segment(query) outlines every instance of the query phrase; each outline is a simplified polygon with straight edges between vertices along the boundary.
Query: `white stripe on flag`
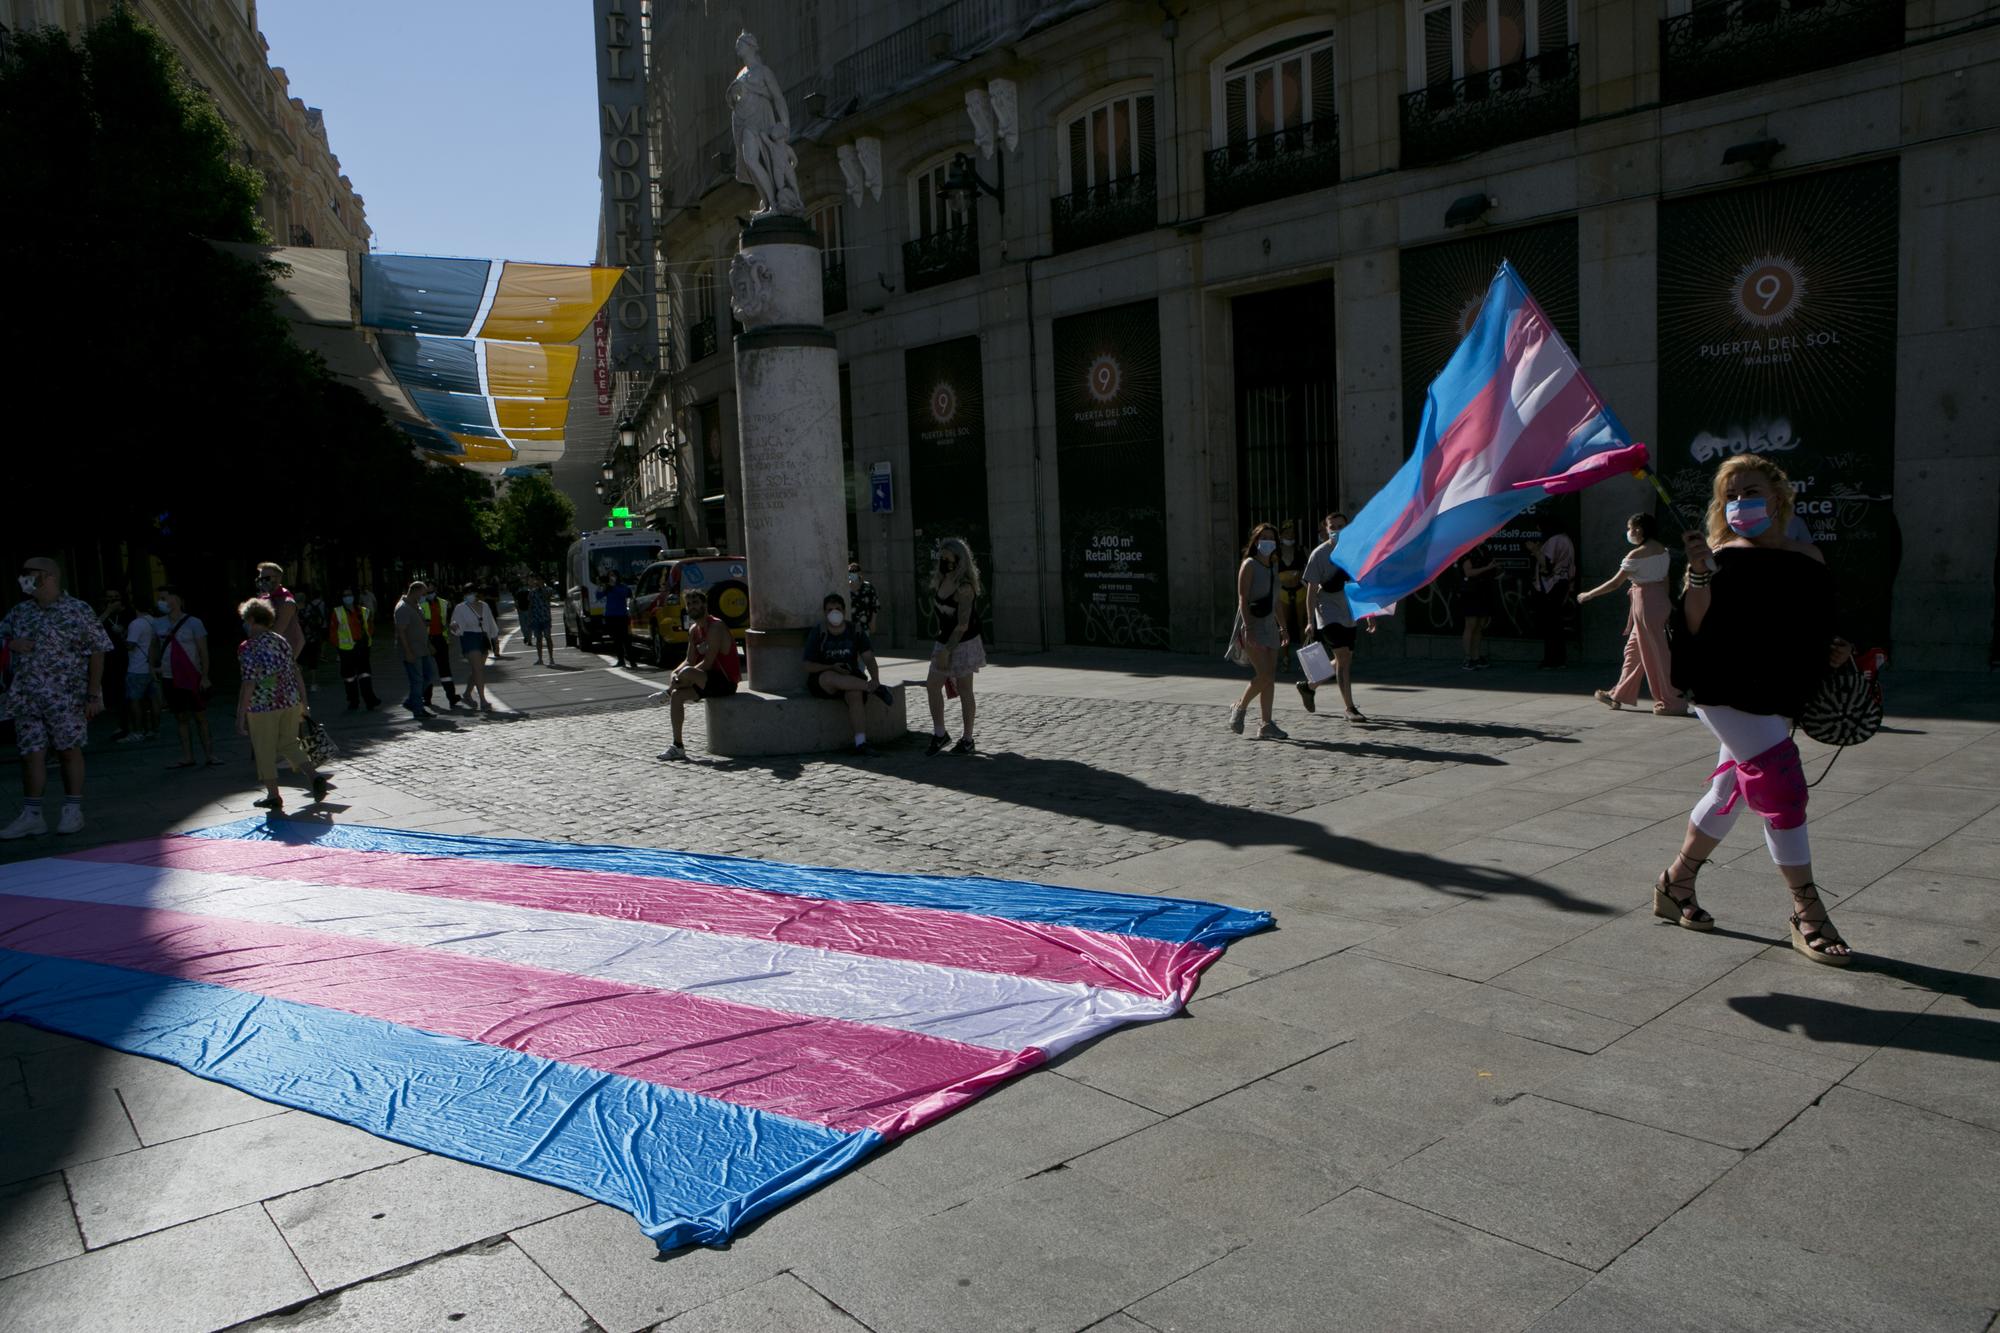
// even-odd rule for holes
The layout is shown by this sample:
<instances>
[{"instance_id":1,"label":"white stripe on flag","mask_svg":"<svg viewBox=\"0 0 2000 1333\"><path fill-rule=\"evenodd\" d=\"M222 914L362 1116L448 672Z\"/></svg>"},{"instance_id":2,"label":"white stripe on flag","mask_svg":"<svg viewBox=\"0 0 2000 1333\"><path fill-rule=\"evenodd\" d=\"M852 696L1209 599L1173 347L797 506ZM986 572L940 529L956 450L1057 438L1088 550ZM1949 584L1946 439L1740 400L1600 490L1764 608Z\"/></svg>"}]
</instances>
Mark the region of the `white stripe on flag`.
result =
<instances>
[{"instance_id":1,"label":"white stripe on flag","mask_svg":"<svg viewBox=\"0 0 2000 1333\"><path fill-rule=\"evenodd\" d=\"M1034 1046L1052 1053L1118 1024L1169 1016L1180 1004L1115 990L599 917L346 886L330 886L118 863L72 862L73 871L50 874L55 863L43 861L0 867L0 894L162 910L305 929L402 946L427 948L790 1013L827 1017L920 1033L1009 1052Z\"/></svg>"},{"instance_id":2,"label":"white stripe on flag","mask_svg":"<svg viewBox=\"0 0 2000 1333\"><path fill-rule=\"evenodd\" d=\"M1508 395L1494 424L1492 440L1476 457L1468 461L1441 491L1432 512L1440 513L1473 500L1482 499L1536 473L1531 470L1517 476L1511 466L1513 450L1531 422L1574 378L1579 368L1561 345L1545 328L1535 328L1538 339L1511 368L1503 366L1500 373L1508 378ZM1508 338L1510 345L1526 333L1518 328ZM1532 314L1525 306L1520 316L1525 322Z\"/></svg>"}]
</instances>

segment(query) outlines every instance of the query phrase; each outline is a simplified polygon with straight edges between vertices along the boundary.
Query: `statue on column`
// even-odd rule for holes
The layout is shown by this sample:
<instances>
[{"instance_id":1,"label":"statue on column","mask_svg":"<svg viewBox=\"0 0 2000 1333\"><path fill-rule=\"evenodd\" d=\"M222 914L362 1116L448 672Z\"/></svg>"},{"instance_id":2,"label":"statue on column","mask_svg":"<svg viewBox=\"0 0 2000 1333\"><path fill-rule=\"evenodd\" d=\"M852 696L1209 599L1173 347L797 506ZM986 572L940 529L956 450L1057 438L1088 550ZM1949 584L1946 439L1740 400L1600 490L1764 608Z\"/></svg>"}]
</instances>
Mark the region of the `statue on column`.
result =
<instances>
[{"instance_id":1,"label":"statue on column","mask_svg":"<svg viewBox=\"0 0 2000 1333\"><path fill-rule=\"evenodd\" d=\"M804 207L796 177L796 155L789 142L790 124L784 93L774 72L760 60L756 36L744 30L736 41L735 51L744 64L728 87L736 179L755 188L761 204L756 217L776 213L804 216Z\"/></svg>"}]
</instances>

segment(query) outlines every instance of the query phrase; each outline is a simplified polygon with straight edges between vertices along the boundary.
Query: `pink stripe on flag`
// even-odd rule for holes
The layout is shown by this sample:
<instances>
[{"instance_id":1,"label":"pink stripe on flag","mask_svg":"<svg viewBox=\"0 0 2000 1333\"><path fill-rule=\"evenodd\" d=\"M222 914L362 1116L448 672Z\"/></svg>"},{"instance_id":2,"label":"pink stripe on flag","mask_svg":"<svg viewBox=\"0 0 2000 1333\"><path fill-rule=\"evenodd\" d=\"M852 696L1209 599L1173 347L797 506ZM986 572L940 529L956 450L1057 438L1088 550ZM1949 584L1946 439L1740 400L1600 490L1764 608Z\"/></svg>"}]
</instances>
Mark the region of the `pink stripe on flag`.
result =
<instances>
[{"instance_id":1,"label":"pink stripe on flag","mask_svg":"<svg viewBox=\"0 0 2000 1333\"><path fill-rule=\"evenodd\" d=\"M871 1129L890 1137L909 1132L979 1096L992 1085L1041 1062L1040 1049L1000 1052L921 1034L832 1019L780 1013L700 996L617 985L569 974L418 948L383 946L338 935L154 909L136 909L22 896L0 896L0 947L134 970L338 1010L633 1078L845 1130Z\"/></svg>"},{"instance_id":2,"label":"pink stripe on flag","mask_svg":"<svg viewBox=\"0 0 2000 1333\"><path fill-rule=\"evenodd\" d=\"M590 915L1062 983L1078 983L1156 998L1189 999L1203 969L1221 952L1218 948L915 906L832 900L664 878L435 857L193 837L162 837L81 851L62 858L241 874L284 881L354 886Z\"/></svg>"}]
</instances>

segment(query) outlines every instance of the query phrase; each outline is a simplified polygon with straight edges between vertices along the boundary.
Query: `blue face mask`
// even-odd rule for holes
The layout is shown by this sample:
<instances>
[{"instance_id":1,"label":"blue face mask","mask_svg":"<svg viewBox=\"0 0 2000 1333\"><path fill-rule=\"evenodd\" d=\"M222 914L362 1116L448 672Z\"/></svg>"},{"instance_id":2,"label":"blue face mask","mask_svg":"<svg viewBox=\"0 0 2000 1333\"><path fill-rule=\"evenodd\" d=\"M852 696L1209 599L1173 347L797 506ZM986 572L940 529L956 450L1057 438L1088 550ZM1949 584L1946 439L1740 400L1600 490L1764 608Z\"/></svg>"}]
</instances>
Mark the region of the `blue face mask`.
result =
<instances>
[{"instance_id":1,"label":"blue face mask","mask_svg":"<svg viewBox=\"0 0 2000 1333\"><path fill-rule=\"evenodd\" d=\"M1726 503L1726 520L1729 527L1738 535L1754 538L1768 530L1771 525L1767 503L1763 498L1752 497L1739 500L1731 500Z\"/></svg>"}]
</instances>

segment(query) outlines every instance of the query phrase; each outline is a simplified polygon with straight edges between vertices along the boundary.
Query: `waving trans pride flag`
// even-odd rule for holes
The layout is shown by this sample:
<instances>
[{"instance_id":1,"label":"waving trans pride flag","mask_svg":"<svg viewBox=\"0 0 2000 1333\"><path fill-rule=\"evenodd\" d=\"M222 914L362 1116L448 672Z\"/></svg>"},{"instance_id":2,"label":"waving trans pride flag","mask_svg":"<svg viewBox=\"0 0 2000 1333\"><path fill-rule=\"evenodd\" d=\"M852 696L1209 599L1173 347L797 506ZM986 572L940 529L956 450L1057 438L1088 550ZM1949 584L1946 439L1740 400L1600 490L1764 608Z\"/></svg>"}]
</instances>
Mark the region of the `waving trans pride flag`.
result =
<instances>
[{"instance_id":1,"label":"waving trans pride flag","mask_svg":"<svg viewBox=\"0 0 2000 1333\"><path fill-rule=\"evenodd\" d=\"M1344 530L1332 558L1350 575L1347 598L1356 616L1383 614L1398 600L1424 586L1527 506L1549 494L1561 493L1646 465L1646 446L1635 443L1583 374L1574 356L1509 263L1500 264L1477 320L1429 391L1413 455Z\"/></svg>"},{"instance_id":2,"label":"waving trans pride flag","mask_svg":"<svg viewBox=\"0 0 2000 1333\"><path fill-rule=\"evenodd\" d=\"M1272 924L1269 915L1202 902L987 879L838 870L674 852L248 819L231 825L0 866L0 1015L167 1062L274 1102L344 1121L393 1140L561 1187L628 1211L661 1247L724 1242L735 1229L844 1171L881 1144L919 1129L1060 1052L1125 1024L1174 1015L1228 942Z\"/></svg>"}]
</instances>

